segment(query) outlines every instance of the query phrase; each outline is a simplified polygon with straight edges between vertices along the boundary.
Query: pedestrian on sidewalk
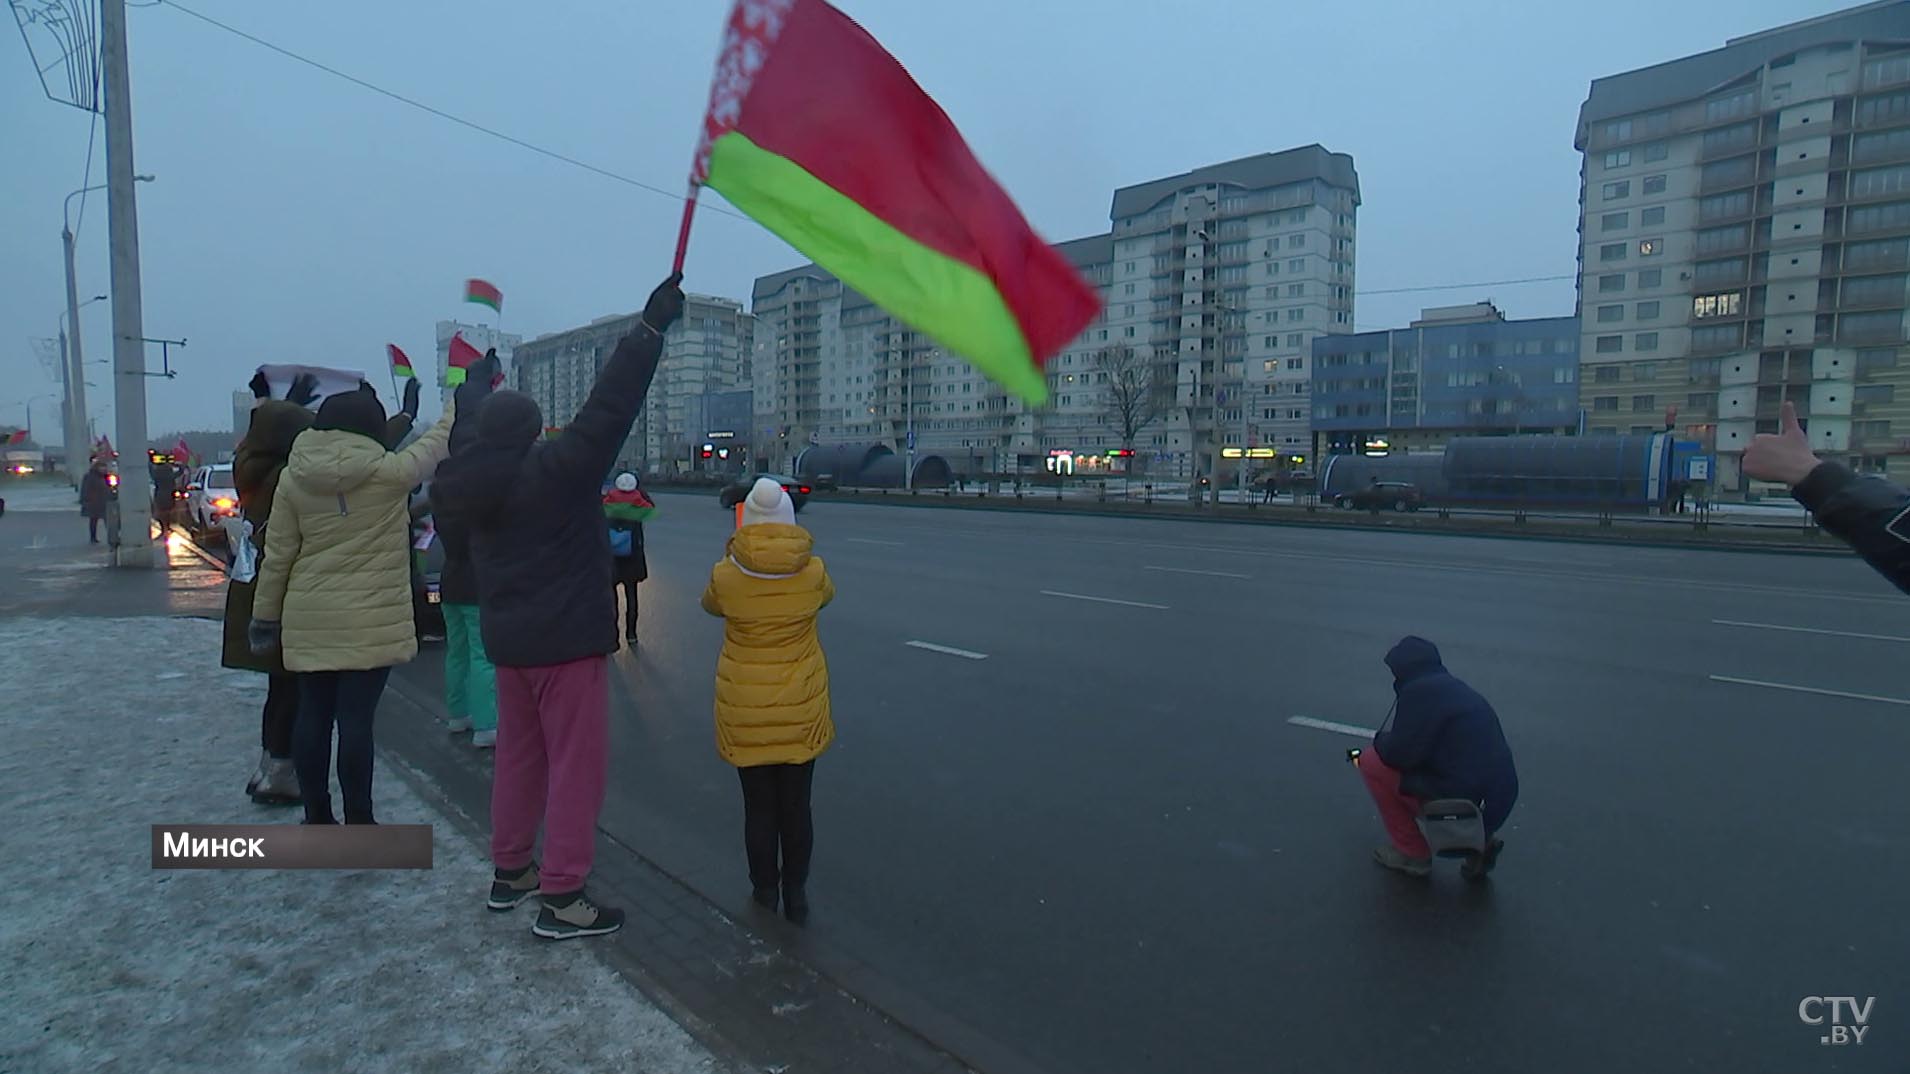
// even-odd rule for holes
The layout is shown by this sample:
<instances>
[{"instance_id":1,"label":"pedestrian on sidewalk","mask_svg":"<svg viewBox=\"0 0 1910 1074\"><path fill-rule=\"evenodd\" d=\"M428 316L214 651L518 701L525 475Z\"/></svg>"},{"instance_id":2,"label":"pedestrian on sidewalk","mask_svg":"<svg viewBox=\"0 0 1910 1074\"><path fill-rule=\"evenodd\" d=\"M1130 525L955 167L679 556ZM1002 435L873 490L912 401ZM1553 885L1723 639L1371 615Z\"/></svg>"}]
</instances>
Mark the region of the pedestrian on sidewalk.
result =
<instances>
[{"instance_id":1,"label":"pedestrian on sidewalk","mask_svg":"<svg viewBox=\"0 0 1910 1074\"><path fill-rule=\"evenodd\" d=\"M445 556L440 573L440 606L444 615L446 644L445 691L449 730L454 734L470 731L474 748L495 749L498 723L496 670L485 649L481 626L480 592L467 529L455 516L438 511L434 502L431 507L431 524ZM451 436L452 456L469 448L476 438L477 424L469 420L455 424ZM494 349L487 354L487 371L496 360ZM427 499L436 492L435 483Z\"/></svg>"},{"instance_id":2,"label":"pedestrian on sidewalk","mask_svg":"<svg viewBox=\"0 0 1910 1074\"><path fill-rule=\"evenodd\" d=\"M664 334L682 312L681 275L675 273L653 291L634 331L621 340L574 419L555 438L543 439L544 416L528 394L494 390L496 373L472 374L459 389L459 404L476 435L441 468L432 490L438 517L466 526L477 578L483 643L497 670L499 722L492 796L493 881L487 907L502 913L541 893L542 907L531 931L547 940L602 935L622 927L623 911L599 905L585 893L606 779L608 720L608 656L619 649L610 544L602 506L602 482L641 409L662 352ZM541 823L546 857L541 875L532 852Z\"/></svg>"},{"instance_id":3,"label":"pedestrian on sidewalk","mask_svg":"<svg viewBox=\"0 0 1910 1074\"><path fill-rule=\"evenodd\" d=\"M81 512L88 522L90 544L99 544L99 524L106 518L108 501L113 497L107 473L107 460L102 456L95 455L81 482L80 493Z\"/></svg>"},{"instance_id":4,"label":"pedestrian on sidewalk","mask_svg":"<svg viewBox=\"0 0 1910 1074\"><path fill-rule=\"evenodd\" d=\"M725 558L715 565L701 603L706 611L725 620L725 641L716 667L715 718L718 753L738 770L743 795L745 848L755 903L773 912L780 898L787 919L801 925L808 917L806 890L814 842L810 803L815 760L833 740L827 663L819 640L816 617L834 597L834 586L808 532L796 524L793 504L777 480L759 477L742 504L741 524L729 539Z\"/></svg>"},{"instance_id":5,"label":"pedestrian on sidewalk","mask_svg":"<svg viewBox=\"0 0 1910 1074\"><path fill-rule=\"evenodd\" d=\"M1426 800L1466 799L1481 808L1488 843L1485 850L1468 858L1461 870L1468 879L1482 879L1493 867L1504 844L1496 835L1516 803L1519 779L1496 712L1484 697L1445 668L1438 650L1430 640L1408 635L1392 648L1384 659L1394 676L1395 710L1373 740L1371 752L1358 756L1355 762L1379 811L1390 841L1373 853L1379 865L1413 876L1429 875L1432 851L1416 822Z\"/></svg>"},{"instance_id":6,"label":"pedestrian on sidewalk","mask_svg":"<svg viewBox=\"0 0 1910 1074\"><path fill-rule=\"evenodd\" d=\"M1903 592L1910 593L1910 490L1875 476L1860 476L1838 462L1817 458L1792 403L1787 401L1781 406L1780 433L1756 435L1742 457L1742 470L1747 476L1760 480L1782 482L1825 530L1847 543L1875 570Z\"/></svg>"},{"instance_id":7,"label":"pedestrian on sidewalk","mask_svg":"<svg viewBox=\"0 0 1910 1074\"><path fill-rule=\"evenodd\" d=\"M276 491L248 636L254 653L280 647L286 667L299 676L299 702L294 734L294 756L308 824L336 824L329 790L334 725L338 733L338 767L346 824L376 824L372 798L374 713L393 666L410 660L418 651L408 576L408 495L445 458L456 406L449 405L440 421L401 452L386 450L388 419L374 392L368 386L331 396L320 406L312 428L296 439Z\"/></svg>"},{"instance_id":8,"label":"pedestrian on sidewalk","mask_svg":"<svg viewBox=\"0 0 1910 1074\"><path fill-rule=\"evenodd\" d=\"M257 567L253 577L229 581L223 620L222 666L267 674L267 692L261 715L260 761L245 790L258 804L289 805L302 801L293 756L293 738L298 705L298 680L285 668L279 649L256 655L248 639L255 604ZM265 376L259 374L252 382L255 401L246 432L235 450L232 471L242 521L251 524L251 542L255 549L263 548L276 490L296 438L311 426L314 417L307 406L316 380L305 378L295 381L286 400L271 400Z\"/></svg>"},{"instance_id":9,"label":"pedestrian on sidewalk","mask_svg":"<svg viewBox=\"0 0 1910 1074\"><path fill-rule=\"evenodd\" d=\"M638 586L647 579L647 560L645 554L643 524L655 513L655 503L641 490L638 476L625 471L617 476L613 489L603 497L603 507L607 522L613 559L613 585L622 591L626 641L633 650L638 644L637 626L639 613Z\"/></svg>"}]
</instances>

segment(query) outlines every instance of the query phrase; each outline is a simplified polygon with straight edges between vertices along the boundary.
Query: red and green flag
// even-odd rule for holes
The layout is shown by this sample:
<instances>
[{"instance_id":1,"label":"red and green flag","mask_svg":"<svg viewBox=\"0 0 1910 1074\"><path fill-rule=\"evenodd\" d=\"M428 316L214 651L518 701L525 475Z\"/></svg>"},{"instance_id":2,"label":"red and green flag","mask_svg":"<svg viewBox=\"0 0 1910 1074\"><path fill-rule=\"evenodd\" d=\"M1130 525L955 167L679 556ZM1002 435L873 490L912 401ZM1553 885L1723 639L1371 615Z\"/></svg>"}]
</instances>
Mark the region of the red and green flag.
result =
<instances>
[{"instance_id":1,"label":"red and green flag","mask_svg":"<svg viewBox=\"0 0 1910 1074\"><path fill-rule=\"evenodd\" d=\"M387 347L393 378L416 378L415 369L411 361L402 349L394 344L388 344Z\"/></svg>"},{"instance_id":2,"label":"red and green flag","mask_svg":"<svg viewBox=\"0 0 1910 1074\"><path fill-rule=\"evenodd\" d=\"M447 366L445 373L445 384L455 388L466 380L468 368L484 356L460 334L454 334L449 344Z\"/></svg>"},{"instance_id":3,"label":"red and green flag","mask_svg":"<svg viewBox=\"0 0 1910 1074\"><path fill-rule=\"evenodd\" d=\"M465 302L489 306L496 312L501 314L502 297L501 290L489 282L481 279L472 278L467 280L465 286Z\"/></svg>"},{"instance_id":4,"label":"red and green flag","mask_svg":"<svg viewBox=\"0 0 1910 1074\"><path fill-rule=\"evenodd\" d=\"M1101 308L1096 291L1059 253L1034 232L1008 195L980 164L947 116L876 39L824 0L738 0L729 17L692 174L692 191L704 184L909 326L932 336L1022 398L1038 405L1048 396L1042 365L1077 336Z\"/></svg>"},{"instance_id":5,"label":"red and green flag","mask_svg":"<svg viewBox=\"0 0 1910 1074\"><path fill-rule=\"evenodd\" d=\"M26 443L28 436L28 431L25 429L17 429L7 434L5 442L8 446L20 445Z\"/></svg>"}]
</instances>

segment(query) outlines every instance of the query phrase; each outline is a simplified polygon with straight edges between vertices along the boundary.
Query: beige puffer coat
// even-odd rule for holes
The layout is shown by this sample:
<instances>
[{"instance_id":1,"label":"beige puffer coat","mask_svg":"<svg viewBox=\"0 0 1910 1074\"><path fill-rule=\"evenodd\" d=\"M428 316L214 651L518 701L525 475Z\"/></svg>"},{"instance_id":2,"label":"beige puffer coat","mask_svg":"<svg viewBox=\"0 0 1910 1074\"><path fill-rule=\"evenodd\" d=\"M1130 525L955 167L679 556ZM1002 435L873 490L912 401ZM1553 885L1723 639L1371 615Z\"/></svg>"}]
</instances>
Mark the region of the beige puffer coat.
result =
<instances>
[{"instance_id":1,"label":"beige puffer coat","mask_svg":"<svg viewBox=\"0 0 1910 1074\"><path fill-rule=\"evenodd\" d=\"M275 494L253 609L254 620L279 621L285 668L295 673L389 667L410 660L417 651L410 582L408 496L448 455L448 440L454 408L448 406L442 419L405 450L389 453L374 439L343 430L308 430L297 437Z\"/></svg>"}]
</instances>

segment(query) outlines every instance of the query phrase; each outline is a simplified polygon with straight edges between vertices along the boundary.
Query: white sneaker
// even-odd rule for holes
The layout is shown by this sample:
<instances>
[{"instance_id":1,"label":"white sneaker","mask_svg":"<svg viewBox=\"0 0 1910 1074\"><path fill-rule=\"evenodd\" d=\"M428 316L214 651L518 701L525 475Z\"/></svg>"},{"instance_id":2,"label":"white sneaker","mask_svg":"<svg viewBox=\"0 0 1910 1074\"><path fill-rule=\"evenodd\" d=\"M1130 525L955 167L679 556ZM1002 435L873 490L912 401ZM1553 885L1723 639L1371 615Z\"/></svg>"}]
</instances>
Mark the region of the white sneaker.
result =
<instances>
[{"instance_id":1,"label":"white sneaker","mask_svg":"<svg viewBox=\"0 0 1910 1074\"><path fill-rule=\"evenodd\" d=\"M466 717L453 717L448 722L448 729L451 734L458 734L472 730L472 721Z\"/></svg>"},{"instance_id":2,"label":"white sneaker","mask_svg":"<svg viewBox=\"0 0 1910 1074\"><path fill-rule=\"evenodd\" d=\"M494 748L496 741L496 730L474 732L472 742L473 746L481 749Z\"/></svg>"}]
</instances>

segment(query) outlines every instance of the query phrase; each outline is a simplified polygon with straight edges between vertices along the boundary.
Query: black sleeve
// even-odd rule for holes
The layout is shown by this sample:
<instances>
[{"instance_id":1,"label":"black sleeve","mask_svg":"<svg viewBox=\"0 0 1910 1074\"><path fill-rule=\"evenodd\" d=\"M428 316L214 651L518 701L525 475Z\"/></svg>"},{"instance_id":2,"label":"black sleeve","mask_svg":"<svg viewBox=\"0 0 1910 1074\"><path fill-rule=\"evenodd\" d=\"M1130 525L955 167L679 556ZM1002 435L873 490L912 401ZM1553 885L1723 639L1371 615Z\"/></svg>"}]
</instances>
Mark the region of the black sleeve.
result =
<instances>
[{"instance_id":1,"label":"black sleeve","mask_svg":"<svg viewBox=\"0 0 1910 1074\"><path fill-rule=\"evenodd\" d=\"M401 411L388 419L382 440L387 451L395 451L411 431L414 423L411 416Z\"/></svg>"},{"instance_id":2,"label":"black sleeve","mask_svg":"<svg viewBox=\"0 0 1910 1074\"><path fill-rule=\"evenodd\" d=\"M449 451L451 455L457 455L476 441L480 406L493 392L493 388L486 378L468 379L458 386L455 392L456 413L449 439Z\"/></svg>"},{"instance_id":3,"label":"black sleeve","mask_svg":"<svg viewBox=\"0 0 1910 1074\"><path fill-rule=\"evenodd\" d=\"M1792 492L1825 529L1850 545L1870 566L1903 591L1910 594L1910 491L1880 479L1859 476L1840 464L1830 461L1820 463Z\"/></svg>"},{"instance_id":4,"label":"black sleeve","mask_svg":"<svg viewBox=\"0 0 1910 1074\"><path fill-rule=\"evenodd\" d=\"M1398 694L1396 711L1389 725L1375 735L1374 749L1386 765L1402 772L1419 768L1426 763L1442 728L1446 714L1439 691L1425 682L1408 683Z\"/></svg>"},{"instance_id":5,"label":"black sleeve","mask_svg":"<svg viewBox=\"0 0 1910 1074\"><path fill-rule=\"evenodd\" d=\"M662 337L641 326L623 338L599 375L585 403L563 432L541 450L542 461L553 479L594 488L606 478L620 448L644 402L662 351Z\"/></svg>"}]
</instances>

